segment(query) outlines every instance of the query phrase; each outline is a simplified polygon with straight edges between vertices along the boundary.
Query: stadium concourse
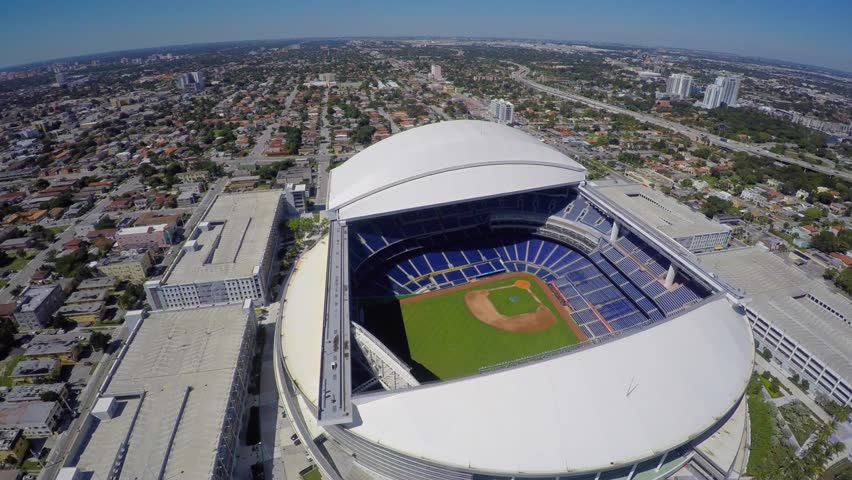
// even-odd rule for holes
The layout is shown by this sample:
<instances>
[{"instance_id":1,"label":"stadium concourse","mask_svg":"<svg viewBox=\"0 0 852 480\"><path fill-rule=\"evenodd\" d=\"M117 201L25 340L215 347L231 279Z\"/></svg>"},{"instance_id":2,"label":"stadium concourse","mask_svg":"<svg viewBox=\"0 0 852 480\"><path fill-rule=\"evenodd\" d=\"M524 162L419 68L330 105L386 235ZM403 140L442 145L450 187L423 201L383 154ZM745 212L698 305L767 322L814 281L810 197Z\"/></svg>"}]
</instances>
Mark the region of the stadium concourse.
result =
<instances>
[{"instance_id":1,"label":"stadium concourse","mask_svg":"<svg viewBox=\"0 0 852 480\"><path fill-rule=\"evenodd\" d=\"M415 128L371 146L331 172L328 202L329 234L300 259L288 284L278 328L276 374L291 420L326 478L460 479L467 478L542 478L632 480L668 478L688 463L709 478L728 478L741 472L748 455L747 414L743 399L754 361L753 340L737 296L694 261L687 247L642 222L586 183L584 167L524 133L503 125L474 121L451 121Z\"/></svg>"}]
</instances>

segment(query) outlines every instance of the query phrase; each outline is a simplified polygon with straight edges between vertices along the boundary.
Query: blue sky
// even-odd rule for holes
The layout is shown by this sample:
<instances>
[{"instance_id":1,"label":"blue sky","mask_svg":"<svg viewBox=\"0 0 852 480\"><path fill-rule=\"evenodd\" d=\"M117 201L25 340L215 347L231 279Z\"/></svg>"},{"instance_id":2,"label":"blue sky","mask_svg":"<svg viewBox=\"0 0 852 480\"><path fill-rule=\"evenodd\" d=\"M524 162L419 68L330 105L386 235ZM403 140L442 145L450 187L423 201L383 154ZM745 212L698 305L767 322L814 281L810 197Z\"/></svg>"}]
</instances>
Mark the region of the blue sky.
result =
<instances>
[{"instance_id":1,"label":"blue sky","mask_svg":"<svg viewBox=\"0 0 852 480\"><path fill-rule=\"evenodd\" d=\"M297 37L427 35L452 35L530 37L628 43L641 45L692 48L782 59L852 71L852 0L686 0L672 1L650 0L512 0L393 0L310 0L297 2L290 0L144 0L138 1L116 0L4 0L0 22L0 67L76 55L127 49L202 42Z\"/></svg>"}]
</instances>

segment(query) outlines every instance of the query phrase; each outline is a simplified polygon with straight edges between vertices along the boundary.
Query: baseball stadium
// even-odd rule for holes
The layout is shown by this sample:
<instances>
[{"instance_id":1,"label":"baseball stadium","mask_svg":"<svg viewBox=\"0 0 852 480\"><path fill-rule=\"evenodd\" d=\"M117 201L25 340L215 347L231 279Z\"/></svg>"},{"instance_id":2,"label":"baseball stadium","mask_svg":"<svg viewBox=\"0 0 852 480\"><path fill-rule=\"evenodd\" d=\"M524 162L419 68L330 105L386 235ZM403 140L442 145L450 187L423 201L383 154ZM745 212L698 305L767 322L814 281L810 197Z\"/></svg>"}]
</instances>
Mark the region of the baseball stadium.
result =
<instances>
[{"instance_id":1,"label":"baseball stadium","mask_svg":"<svg viewBox=\"0 0 852 480\"><path fill-rule=\"evenodd\" d=\"M597 190L580 164L529 135L508 126L476 121L451 121L414 128L373 145L331 171L327 202L329 233L301 257L288 280L276 337L276 378L289 415L325 478L473 479L550 478L577 480L644 480L668 478L688 463L713 478L726 478L748 459L747 413L743 397L753 364L753 342L743 309L724 283L700 267L687 247L647 225Z\"/></svg>"}]
</instances>

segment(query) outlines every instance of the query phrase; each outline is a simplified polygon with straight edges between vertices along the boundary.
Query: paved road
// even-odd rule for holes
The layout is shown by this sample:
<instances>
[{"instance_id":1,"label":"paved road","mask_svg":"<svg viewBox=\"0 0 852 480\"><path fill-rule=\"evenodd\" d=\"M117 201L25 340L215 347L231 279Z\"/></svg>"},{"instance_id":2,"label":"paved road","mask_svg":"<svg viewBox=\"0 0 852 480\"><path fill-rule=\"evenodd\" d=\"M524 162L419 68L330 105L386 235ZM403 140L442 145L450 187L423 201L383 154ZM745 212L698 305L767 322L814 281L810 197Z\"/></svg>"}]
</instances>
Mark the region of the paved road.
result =
<instances>
[{"instance_id":1,"label":"paved road","mask_svg":"<svg viewBox=\"0 0 852 480\"><path fill-rule=\"evenodd\" d=\"M391 133L394 134L399 132L399 127L395 120L389 115L383 107L379 107L377 110L379 114L387 120L390 124L391 129Z\"/></svg>"},{"instance_id":2,"label":"paved road","mask_svg":"<svg viewBox=\"0 0 852 480\"><path fill-rule=\"evenodd\" d=\"M78 398L79 414L72 422L66 431L61 434L54 445L46 460L45 465L39 476L39 480L47 480L55 478L80 432L81 424L87 417L98 396L99 390L113 365L119 350L126 340L129 333L126 328L122 327L113 331L113 341L117 343L112 353L104 356Z\"/></svg>"},{"instance_id":3,"label":"paved road","mask_svg":"<svg viewBox=\"0 0 852 480\"><path fill-rule=\"evenodd\" d=\"M29 284L29 281L32 276L47 260L47 252L50 250L61 251L64 243L70 240L74 237L74 228L70 227L57 236L53 244L41 251L26 265L18 272L9 278L9 284L0 293L0 303L12 303L15 299L11 292L18 286L24 287ZM89 222L94 223L108 205L112 202L112 197L116 197L138 186L138 178L132 177L119 185L111 195L102 199L86 214L81 219L79 223Z\"/></svg>"},{"instance_id":4,"label":"paved road","mask_svg":"<svg viewBox=\"0 0 852 480\"><path fill-rule=\"evenodd\" d=\"M796 159L770 152L763 147L743 143L731 140L726 140L706 132L658 117L629 110L532 81L525 76L530 72L527 67L512 63L520 68L511 75L514 79L531 88L540 91L565 99L581 103L591 107L617 114L627 115L643 122L666 128L687 136L694 141L699 141L700 137L705 137L709 140L710 144L733 151L740 151L754 155L765 157L780 162L797 165L803 168L832 176L837 176L852 182L852 173L838 170L821 165L815 165Z\"/></svg>"}]
</instances>

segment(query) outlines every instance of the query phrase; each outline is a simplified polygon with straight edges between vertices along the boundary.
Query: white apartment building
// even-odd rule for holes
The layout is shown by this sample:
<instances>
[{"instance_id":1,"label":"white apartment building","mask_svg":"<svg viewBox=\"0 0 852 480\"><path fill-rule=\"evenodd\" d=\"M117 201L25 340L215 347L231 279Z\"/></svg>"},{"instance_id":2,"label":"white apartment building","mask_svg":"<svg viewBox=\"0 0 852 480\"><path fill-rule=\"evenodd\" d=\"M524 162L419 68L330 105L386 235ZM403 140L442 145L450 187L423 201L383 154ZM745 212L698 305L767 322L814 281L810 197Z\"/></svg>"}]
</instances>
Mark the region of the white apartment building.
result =
<instances>
[{"instance_id":1,"label":"white apartment building","mask_svg":"<svg viewBox=\"0 0 852 480\"><path fill-rule=\"evenodd\" d=\"M689 98L691 90L693 78L692 76L685 74L673 74L668 79L666 83L666 93L683 99Z\"/></svg>"},{"instance_id":2,"label":"white apartment building","mask_svg":"<svg viewBox=\"0 0 852 480\"><path fill-rule=\"evenodd\" d=\"M737 77L718 76L713 84L707 86L702 104L703 107L709 109L717 108L723 104L730 106L737 106L738 96L741 79Z\"/></svg>"},{"instance_id":3,"label":"white apartment building","mask_svg":"<svg viewBox=\"0 0 852 480\"><path fill-rule=\"evenodd\" d=\"M493 99L490 104L489 111L496 121L500 123L507 124L513 123L514 113L514 108L512 103L502 99Z\"/></svg>"}]
</instances>

